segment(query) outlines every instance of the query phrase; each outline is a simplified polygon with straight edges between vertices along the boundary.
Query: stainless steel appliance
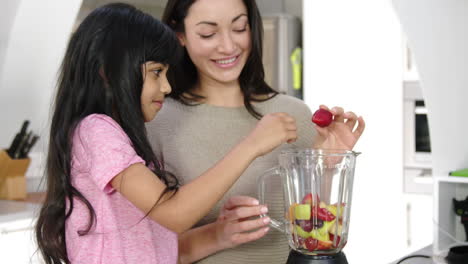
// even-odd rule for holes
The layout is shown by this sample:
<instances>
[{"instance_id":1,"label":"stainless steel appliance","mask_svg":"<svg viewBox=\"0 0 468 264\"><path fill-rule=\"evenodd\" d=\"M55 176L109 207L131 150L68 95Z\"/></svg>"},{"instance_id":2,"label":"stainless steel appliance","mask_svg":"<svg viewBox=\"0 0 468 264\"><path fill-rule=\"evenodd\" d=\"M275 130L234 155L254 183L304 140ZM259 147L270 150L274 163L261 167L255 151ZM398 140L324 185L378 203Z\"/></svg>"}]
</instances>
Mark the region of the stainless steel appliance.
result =
<instances>
[{"instance_id":1,"label":"stainless steel appliance","mask_svg":"<svg viewBox=\"0 0 468 264\"><path fill-rule=\"evenodd\" d=\"M265 80L272 88L282 93L291 95L302 99L302 67L301 40L302 33L300 19L288 14L274 14L268 15L262 17L264 30L263 51L263 62L265 70Z\"/></svg>"}]
</instances>

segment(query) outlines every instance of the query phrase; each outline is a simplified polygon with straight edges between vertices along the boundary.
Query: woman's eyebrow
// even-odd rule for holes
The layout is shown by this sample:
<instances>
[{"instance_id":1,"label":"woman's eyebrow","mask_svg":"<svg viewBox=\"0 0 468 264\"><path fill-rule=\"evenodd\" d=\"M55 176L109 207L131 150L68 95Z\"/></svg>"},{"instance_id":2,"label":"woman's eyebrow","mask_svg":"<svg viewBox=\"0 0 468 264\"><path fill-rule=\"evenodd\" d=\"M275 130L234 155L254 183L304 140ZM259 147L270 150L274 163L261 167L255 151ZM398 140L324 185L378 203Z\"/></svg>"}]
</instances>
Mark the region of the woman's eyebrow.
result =
<instances>
[{"instance_id":1,"label":"woman's eyebrow","mask_svg":"<svg viewBox=\"0 0 468 264\"><path fill-rule=\"evenodd\" d=\"M247 18L247 14L243 14L245 13L241 14L237 16L233 19L232 18L232 23L233 23L243 16L246 16Z\"/></svg>"},{"instance_id":2,"label":"woman's eyebrow","mask_svg":"<svg viewBox=\"0 0 468 264\"><path fill-rule=\"evenodd\" d=\"M217 26L218 24L214 22L208 21L201 21L196 24L197 25L204 24L213 26ZM244 16L248 17L247 16L247 14L241 14L232 19L232 23L233 23L239 19L240 18Z\"/></svg>"}]
</instances>

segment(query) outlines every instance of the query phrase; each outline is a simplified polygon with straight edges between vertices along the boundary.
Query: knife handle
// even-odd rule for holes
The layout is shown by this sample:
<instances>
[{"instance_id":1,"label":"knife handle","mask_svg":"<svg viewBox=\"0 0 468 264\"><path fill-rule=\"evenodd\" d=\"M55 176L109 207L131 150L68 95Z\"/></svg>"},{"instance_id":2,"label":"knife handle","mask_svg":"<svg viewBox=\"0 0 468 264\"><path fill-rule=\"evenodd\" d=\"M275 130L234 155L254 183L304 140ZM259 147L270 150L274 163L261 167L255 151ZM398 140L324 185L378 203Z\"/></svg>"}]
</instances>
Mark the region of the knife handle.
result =
<instances>
[{"instance_id":1,"label":"knife handle","mask_svg":"<svg viewBox=\"0 0 468 264\"><path fill-rule=\"evenodd\" d=\"M25 120L22 125L20 132L20 134L25 135L25 134L30 122L29 120Z\"/></svg>"},{"instance_id":2,"label":"knife handle","mask_svg":"<svg viewBox=\"0 0 468 264\"><path fill-rule=\"evenodd\" d=\"M7 151L7 152L11 158L14 158L14 155L16 151L17 150L21 140L21 133L17 133L15 137Z\"/></svg>"}]
</instances>

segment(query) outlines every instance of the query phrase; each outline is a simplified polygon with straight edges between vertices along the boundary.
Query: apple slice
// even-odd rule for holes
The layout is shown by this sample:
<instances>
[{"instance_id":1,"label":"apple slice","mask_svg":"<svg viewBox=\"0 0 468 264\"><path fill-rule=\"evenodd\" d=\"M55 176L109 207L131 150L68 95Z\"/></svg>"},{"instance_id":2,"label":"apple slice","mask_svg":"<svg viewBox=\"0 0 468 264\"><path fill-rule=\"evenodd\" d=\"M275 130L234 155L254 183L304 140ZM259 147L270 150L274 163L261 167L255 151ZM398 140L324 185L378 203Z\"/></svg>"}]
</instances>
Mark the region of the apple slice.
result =
<instances>
[{"instance_id":1,"label":"apple slice","mask_svg":"<svg viewBox=\"0 0 468 264\"><path fill-rule=\"evenodd\" d=\"M332 245L333 242L331 241L324 241L320 240L318 241L317 250L326 250L331 249Z\"/></svg>"},{"instance_id":2,"label":"apple slice","mask_svg":"<svg viewBox=\"0 0 468 264\"><path fill-rule=\"evenodd\" d=\"M290 206L288 212L286 214L286 219L288 220L292 223L293 223L295 219L294 218L294 211L295 209L294 208L299 204L295 203L291 205Z\"/></svg>"},{"instance_id":3,"label":"apple slice","mask_svg":"<svg viewBox=\"0 0 468 264\"><path fill-rule=\"evenodd\" d=\"M311 236L311 233L305 231L298 225L294 225L294 229L295 235L296 233L299 237L306 238L307 238Z\"/></svg>"},{"instance_id":4,"label":"apple slice","mask_svg":"<svg viewBox=\"0 0 468 264\"><path fill-rule=\"evenodd\" d=\"M302 220L309 220L311 215L311 205L309 204L299 204L294 207L294 213L295 219Z\"/></svg>"}]
</instances>

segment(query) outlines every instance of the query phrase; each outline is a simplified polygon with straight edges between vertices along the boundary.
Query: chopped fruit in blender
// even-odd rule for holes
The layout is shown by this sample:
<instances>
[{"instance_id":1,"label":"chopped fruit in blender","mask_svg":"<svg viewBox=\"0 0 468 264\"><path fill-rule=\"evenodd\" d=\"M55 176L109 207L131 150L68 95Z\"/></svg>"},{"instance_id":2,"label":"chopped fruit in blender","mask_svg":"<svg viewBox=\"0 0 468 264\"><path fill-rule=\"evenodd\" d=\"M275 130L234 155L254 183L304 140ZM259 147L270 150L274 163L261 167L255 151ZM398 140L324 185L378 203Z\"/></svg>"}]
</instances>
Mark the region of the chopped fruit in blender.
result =
<instances>
[{"instance_id":1,"label":"chopped fruit in blender","mask_svg":"<svg viewBox=\"0 0 468 264\"><path fill-rule=\"evenodd\" d=\"M318 243L317 250L326 250L331 248L332 246L332 241L323 241L319 240Z\"/></svg>"},{"instance_id":2,"label":"chopped fruit in blender","mask_svg":"<svg viewBox=\"0 0 468 264\"><path fill-rule=\"evenodd\" d=\"M323 232L322 228L320 229L315 229L313 230L309 233L312 238L322 241L329 241L329 233L327 232Z\"/></svg>"},{"instance_id":3,"label":"chopped fruit in blender","mask_svg":"<svg viewBox=\"0 0 468 264\"><path fill-rule=\"evenodd\" d=\"M326 221L333 221L336 217L329 211L325 208L314 206L311 211L311 218L314 219L315 217L321 220Z\"/></svg>"},{"instance_id":4,"label":"chopped fruit in blender","mask_svg":"<svg viewBox=\"0 0 468 264\"><path fill-rule=\"evenodd\" d=\"M312 122L313 122L319 126L321 127L325 127L331 124L331 123L333 119L333 115L330 111L323 109L319 109L313 114L312 118Z\"/></svg>"},{"instance_id":5,"label":"chopped fruit in blender","mask_svg":"<svg viewBox=\"0 0 468 264\"><path fill-rule=\"evenodd\" d=\"M338 235L342 233L342 225L340 224L338 224L337 228L335 225L331 226L330 227L328 231L329 231L329 233L334 235L338 234Z\"/></svg>"},{"instance_id":6,"label":"chopped fruit in blender","mask_svg":"<svg viewBox=\"0 0 468 264\"><path fill-rule=\"evenodd\" d=\"M302 220L309 220L311 216L311 208L310 204L299 204L294 207L294 213L295 219Z\"/></svg>"},{"instance_id":7,"label":"chopped fruit in blender","mask_svg":"<svg viewBox=\"0 0 468 264\"><path fill-rule=\"evenodd\" d=\"M342 217L342 216L344 209L345 204L341 204L341 206L339 206L339 210L338 211L338 207L335 203L334 205L328 205L326 206L327 210L333 214L335 216ZM337 214L338 212L338 216Z\"/></svg>"},{"instance_id":8,"label":"chopped fruit in blender","mask_svg":"<svg viewBox=\"0 0 468 264\"><path fill-rule=\"evenodd\" d=\"M293 239L296 243L296 244L301 246L304 247L305 239L305 238L298 236L297 236L293 233L292 235Z\"/></svg>"},{"instance_id":9,"label":"chopped fruit in blender","mask_svg":"<svg viewBox=\"0 0 468 264\"><path fill-rule=\"evenodd\" d=\"M311 237L310 237L306 239L304 243L306 248L310 251L314 251L318 246L318 240L314 239Z\"/></svg>"},{"instance_id":10,"label":"chopped fruit in blender","mask_svg":"<svg viewBox=\"0 0 468 264\"><path fill-rule=\"evenodd\" d=\"M322 227L318 229L315 229L310 232L312 237L319 240L324 241L328 241L329 239L329 229L335 225L335 221L325 221Z\"/></svg>"},{"instance_id":11,"label":"chopped fruit in blender","mask_svg":"<svg viewBox=\"0 0 468 264\"><path fill-rule=\"evenodd\" d=\"M335 248L339 246L340 244L341 237L339 235L337 236L333 235L331 232L329 235L330 240L333 242L333 245ZM336 241L335 242L335 238L336 236Z\"/></svg>"},{"instance_id":12,"label":"chopped fruit in blender","mask_svg":"<svg viewBox=\"0 0 468 264\"><path fill-rule=\"evenodd\" d=\"M306 238L310 237L311 235L310 233L305 231L298 225L294 225L294 230L295 232L299 237Z\"/></svg>"},{"instance_id":13,"label":"chopped fruit in blender","mask_svg":"<svg viewBox=\"0 0 468 264\"><path fill-rule=\"evenodd\" d=\"M320 201L320 200L317 193L315 196L315 201L312 197L312 193L308 193L308 194L304 196L301 203L304 204L308 204L315 205L321 202Z\"/></svg>"},{"instance_id":14,"label":"chopped fruit in blender","mask_svg":"<svg viewBox=\"0 0 468 264\"><path fill-rule=\"evenodd\" d=\"M324 225L324 221L319 219L311 219L310 221L312 224L314 229L318 229L322 227Z\"/></svg>"},{"instance_id":15,"label":"chopped fruit in blender","mask_svg":"<svg viewBox=\"0 0 468 264\"><path fill-rule=\"evenodd\" d=\"M296 225L299 225L302 229L303 230L306 232L308 232L313 231L311 230L315 228L314 227L311 221L307 220L297 220L295 221Z\"/></svg>"},{"instance_id":16,"label":"chopped fruit in blender","mask_svg":"<svg viewBox=\"0 0 468 264\"><path fill-rule=\"evenodd\" d=\"M293 204L289 207L288 214L286 217L286 219L287 219L291 222L295 221L294 220L294 208L299 204L295 203Z\"/></svg>"}]
</instances>

